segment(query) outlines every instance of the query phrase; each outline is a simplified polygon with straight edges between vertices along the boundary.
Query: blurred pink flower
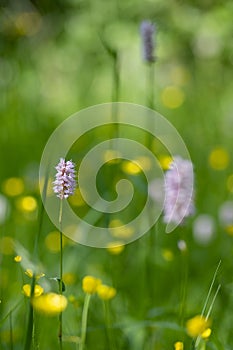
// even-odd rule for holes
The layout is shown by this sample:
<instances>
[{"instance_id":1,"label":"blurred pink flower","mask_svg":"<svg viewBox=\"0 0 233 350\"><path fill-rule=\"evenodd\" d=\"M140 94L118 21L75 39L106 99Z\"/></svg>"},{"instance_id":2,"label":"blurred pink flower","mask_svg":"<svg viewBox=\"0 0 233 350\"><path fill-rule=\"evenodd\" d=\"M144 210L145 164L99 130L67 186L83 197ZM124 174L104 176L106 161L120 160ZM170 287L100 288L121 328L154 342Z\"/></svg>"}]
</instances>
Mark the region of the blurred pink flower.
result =
<instances>
[{"instance_id":1,"label":"blurred pink flower","mask_svg":"<svg viewBox=\"0 0 233 350\"><path fill-rule=\"evenodd\" d=\"M184 219L194 213L193 192L193 166L191 161L185 160L178 156L174 157L169 169L165 175L165 191L164 214L164 221L168 223L172 222L178 225L182 223Z\"/></svg>"}]
</instances>

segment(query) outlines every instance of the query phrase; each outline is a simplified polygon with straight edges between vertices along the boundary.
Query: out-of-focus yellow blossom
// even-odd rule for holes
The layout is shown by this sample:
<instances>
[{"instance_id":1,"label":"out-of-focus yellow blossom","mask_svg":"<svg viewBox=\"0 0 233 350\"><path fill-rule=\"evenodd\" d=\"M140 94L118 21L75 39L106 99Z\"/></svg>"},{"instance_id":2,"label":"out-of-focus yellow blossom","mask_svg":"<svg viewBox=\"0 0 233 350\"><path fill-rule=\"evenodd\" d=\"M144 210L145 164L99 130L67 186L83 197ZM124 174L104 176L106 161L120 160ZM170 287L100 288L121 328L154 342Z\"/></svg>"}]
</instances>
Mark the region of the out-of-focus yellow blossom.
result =
<instances>
[{"instance_id":1,"label":"out-of-focus yellow blossom","mask_svg":"<svg viewBox=\"0 0 233 350\"><path fill-rule=\"evenodd\" d=\"M125 245L124 245L119 241L115 241L117 242L112 242L108 244L107 249L107 251L113 255L118 255L125 249Z\"/></svg>"},{"instance_id":2,"label":"out-of-focus yellow blossom","mask_svg":"<svg viewBox=\"0 0 233 350\"><path fill-rule=\"evenodd\" d=\"M0 253L4 255L10 255L14 254L14 241L12 237L8 236L3 236L5 237L0 238Z\"/></svg>"},{"instance_id":3,"label":"out-of-focus yellow blossom","mask_svg":"<svg viewBox=\"0 0 233 350\"><path fill-rule=\"evenodd\" d=\"M162 255L164 259L165 260L169 262L173 260L174 259L174 255L172 251L168 249L163 249L162 251Z\"/></svg>"},{"instance_id":4,"label":"out-of-focus yellow blossom","mask_svg":"<svg viewBox=\"0 0 233 350\"><path fill-rule=\"evenodd\" d=\"M79 307L79 303L76 297L72 294L70 296L69 294L68 300L75 308Z\"/></svg>"},{"instance_id":5,"label":"out-of-focus yellow blossom","mask_svg":"<svg viewBox=\"0 0 233 350\"><path fill-rule=\"evenodd\" d=\"M196 337L200 336L209 328L210 324L210 320L206 320L204 316L200 315L196 315L196 316L188 320L186 324L186 327L188 335L192 337Z\"/></svg>"},{"instance_id":6,"label":"out-of-focus yellow blossom","mask_svg":"<svg viewBox=\"0 0 233 350\"><path fill-rule=\"evenodd\" d=\"M110 286L109 286L102 284L100 285L99 285L97 289L97 293L100 299L101 298L103 300L109 300L115 297L116 293L116 289Z\"/></svg>"},{"instance_id":7,"label":"out-of-focus yellow blossom","mask_svg":"<svg viewBox=\"0 0 233 350\"><path fill-rule=\"evenodd\" d=\"M229 164L230 160L230 157L228 152L225 148L221 147L217 147L213 149L209 155L209 159L208 160L211 167L215 170L223 170L227 168Z\"/></svg>"},{"instance_id":8,"label":"out-of-focus yellow blossom","mask_svg":"<svg viewBox=\"0 0 233 350\"><path fill-rule=\"evenodd\" d=\"M59 231L53 231L49 233L48 234L45 239L45 244L48 249L53 253L56 253L60 251L60 235ZM66 244L66 240L65 237L63 237L62 244L63 248Z\"/></svg>"},{"instance_id":9,"label":"out-of-focus yellow blossom","mask_svg":"<svg viewBox=\"0 0 233 350\"><path fill-rule=\"evenodd\" d=\"M225 229L228 235L233 236L233 225L229 225L225 227Z\"/></svg>"},{"instance_id":10,"label":"out-of-focus yellow blossom","mask_svg":"<svg viewBox=\"0 0 233 350\"><path fill-rule=\"evenodd\" d=\"M27 269L25 272L26 275L31 278L33 277L33 271L31 269ZM43 273L38 273L36 276L36 280L37 280L45 276L45 274Z\"/></svg>"},{"instance_id":11,"label":"out-of-focus yellow blossom","mask_svg":"<svg viewBox=\"0 0 233 350\"><path fill-rule=\"evenodd\" d=\"M70 272L67 272L63 274L63 278L62 278L64 283L66 284L64 285L73 285L76 281L76 276L75 274Z\"/></svg>"},{"instance_id":12,"label":"out-of-focus yellow blossom","mask_svg":"<svg viewBox=\"0 0 233 350\"><path fill-rule=\"evenodd\" d=\"M202 338L206 340L209 338L212 332L211 328L207 328L201 335Z\"/></svg>"},{"instance_id":13,"label":"out-of-focus yellow blossom","mask_svg":"<svg viewBox=\"0 0 233 350\"><path fill-rule=\"evenodd\" d=\"M17 207L20 211L25 212L32 212L36 210L37 208L37 202L35 198L31 196L24 196L26 197L19 198L17 201Z\"/></svg>"},{"instance_id":14,"label":"out-of-focus yellow blossom","mask_svg":"<svg viewBox=\"0 0 233 350\"><path fill-rule=\"evenodd\" d=\"M34 297L32 300L32 304L34 308L37 312L52 316L56 315L62 312L66 309L67 305L67 298L63 295L58 294L54 293L49 293L45 294L42 294L42 295L38 297Z\"/></svg>"},{"instance_id":15,"label":"out-of-focus yellow blossom","mask_svg":"<svg viewBox=\"0 0 233 350\"><path fill-rule=\"evenodd\" d=\"M109 230L112 236L117 238L120 239L127 239L133 236L134 232L134 231L133 227L127 226L120 220L116 219L113 219L109 224Z\"/></svg>"},{"instance_id":16,"label":"out-of-focus yellow blossom","mask_svg":"<svg viewBox=\"0 0 233 350\"><path fill-rule=\"evenodd\" d=\"M175 350L183 350L184 349L184 345L183 342L179 341L177 341L174 345Z\"/></svg>"},{"instance_id":17,"label":"out-of-focus yellow blossom","mask_svg":"<svg viewBox=\"0 0 233 350\"><path fill-rule=\"evenodd\" d=\"M161 166L163 170L168 170L170 165L173 160L171 156L165 155L161 155L159 156L159 160L160 166Z\"/></svg>"},{"instance_id":18,"label":"out-of-focus yellow blossom","mask_svg":"<svg viewBox=\"0 0 233 350\"><path fill-rule=\"evenodd\" d=\"M101 284L101 280L92 276L91 276L87 275L89 276L85 276L82 281L82 288L85 293L92 294L96 293L98 286Z\"/></svg>"},{"instance_id":19,"label":"out-of-focus yellow blossom","mask_svg":"<svg viewBox=\"0 0 233 350\"><path fill-rule=\"evenodd\" d=\"M168 86L164 88L161 95L162 102L166 108L167 107L173 109L180 107L183 103L185 98L184 93L179 87L175 86Z\"/></svg>"},{"instance_id":20,"label":"out-of-focus yellow blossom","mask_svg":"<svg viewBox=\"0 0 233 350\"><path fill-rule=\"evenodd\" d=\"M14 177L8 178L10 179L5 180L2 187L3 187L3 192L7 195L12 197L17 196L23 193L24 189L24 183L22 179L20 178Z\"/></svg>"},{"instance_id":21,"label":"out-of-focus yellow blossom","mask_svg":"<svg viewBox=\"0 0 233 350\"><path fill-rule=\"evenodd\" d=\"M124 161L121 166L123 171L128 174L132 175L136 175L140 173L142 170L142 169L136 162L130 161Z\"/></svg>"},{"instance_id":22,"label":"out-of-focus yellow blossom","mask_svg":"<svg viewBox=\"0 0 233 350\"><path fill-rule=\"evenodd\" d=\"M14 257L14 261L18 263L22 261L22 257L19 255L18 255Z\"/></svg>"},{"instance_id":23,"label":"out-of-focus yellow blossom","mask_svg":"<svg viewBox=\"0 0 233 350\"><path fill-rule=\"evenodd\" d=\"M40 285L36 284L34 288L34 297L38 297L43 294L44 290ZM23 292L25 296L30 297L31 295L31 285L27 284L26 283L23 287Z\"/></svg>"}]
</instances>

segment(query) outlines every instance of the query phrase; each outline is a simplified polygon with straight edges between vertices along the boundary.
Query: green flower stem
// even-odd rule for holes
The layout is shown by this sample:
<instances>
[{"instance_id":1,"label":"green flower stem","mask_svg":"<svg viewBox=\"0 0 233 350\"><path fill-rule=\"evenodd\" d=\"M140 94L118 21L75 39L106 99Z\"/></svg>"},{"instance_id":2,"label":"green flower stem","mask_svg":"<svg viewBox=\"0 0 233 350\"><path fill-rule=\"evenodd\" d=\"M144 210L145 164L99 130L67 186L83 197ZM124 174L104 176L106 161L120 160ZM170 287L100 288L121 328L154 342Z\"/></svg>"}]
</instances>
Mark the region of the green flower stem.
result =
<instances>
[{"instance_id":1,"label":"green flower stem","mask_svg":"<svg viewBox=\"0 0 233 350\"><path fill-rule=\"evenodd\" d=\"M85 346L86 337L87 325L88 310L90 302L91 296L91 294L87 293L85 296L83 310L82 315L81 332L81 337L80 350L84 350Z\"/></svg>"},{"instance_id":2,"label":"green flower stem","mask_svg":"<svg viewBox=\"0 0 233 350\"><path fill-rule=\"evenodd\" d=\"M34 327L34 311L31 302L34 294L35 280L35 270L34 272L31 284L31 292L29 308L29 313L28 320L27 329L24 346L24 350L30 350L31 346L33 329ZM36 267L39 259L38 254L38 249L39 241L42 229L43 220L44 214L44 207L41 202L38 217L39 224L38 225L38 232L35 238L33 256ZM48 183L48 174L46 174L45 181L42 194L43 201L45 200L46 196L47 189Z\"/></svg>"},{"instance_id":3,"label":"green flower stem","mask_svg":"<svg viewBox=\"0 0 233 350\"><path fill-rule=\"evenodd\" d=\"M105 320L107 333L108 343L108 348L111 350L116 350L115 344L114 341L112 330L112 326L110 316L109 306L109 302L110 301L106 300L104 302L103 300L104 310Z\"/></svg>"},{"instance_id":4,"label":"green flower stem","mask_svg":"<svg viewBox=\"0 0 233 350\"><path fill-rule=\"evenodd\" d=\"M13 350L13 334L12 319L12 311L10 311L9 319L10 327L10 350Z\"/></svg>"},{"instance_id":5,"label":"green flower stem","mask_svg":"<svg viewBox=\"0 0 233 350\"><path fill-rule=\"evenodd\" d=\"M62 224L62 216L63 202L61 198L60 202L59 219L60 237L60 273L59 288L59 292L62 296L62 290L63 280L62 282L63 274L63 243ZM62 325L62 311L59 315L59 334L58 332L60 350L62 350L62 333L63 329Z\"/></svg>"},{"instance_id":6,"label":"green flower stem","mask_svg":"<svg viewBox=\"0 0 233 350\"><path fill-rule=\"evenodd\" d=\"M181 267L181 275L182 273L181 281L180 300L179 317L180 325L183 326L184 324L184 318L186 306L187 291L188 279L188 265L187 252L182 252Z\"/></svg>"},{"instance_id":7,"label":"green flower stem","mask_svg":"<svg viewBox=\"0 0 233 350\"><path fill-rule=\"evenodd\" d=\"M27 329L26 338L24 348L24 350L30 350L32 341L32 337L34 325L34 312L33 307L31 302L34 294L35 282L35 275L33 275L31 287L31 292L29 308L29 312Z\"/></svg>"}]
</instances>

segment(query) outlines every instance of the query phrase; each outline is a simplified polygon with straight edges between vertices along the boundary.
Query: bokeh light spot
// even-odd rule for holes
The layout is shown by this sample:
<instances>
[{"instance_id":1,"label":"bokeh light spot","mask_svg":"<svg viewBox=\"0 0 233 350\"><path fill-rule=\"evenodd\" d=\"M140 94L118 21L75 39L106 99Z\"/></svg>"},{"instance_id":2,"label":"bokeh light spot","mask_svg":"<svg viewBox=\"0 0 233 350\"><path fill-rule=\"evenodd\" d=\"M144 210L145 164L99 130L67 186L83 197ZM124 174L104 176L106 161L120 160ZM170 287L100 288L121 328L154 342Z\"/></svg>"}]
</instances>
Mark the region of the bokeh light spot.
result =
<instances>
[{"instance_id":1,"label":"bokeh light spot","mask_svg":"<svg viewBox=\"0 0 233 350\"><path fill-rule=\"evenodd\" d=\"M45 244L48 250L54 253L56 253L60 251L60 233L57 231L52 231L46 236L45 240ZM63 239L62 241L63 247L64 247L66 243L66 239ZM64 236L63 238L65 238Z\"/></svg>"},{"instance_id":2,"label":"bokeh light spot","mask_svg":"<svg viewBox=\"0 0 233 350\"><path fill-rule=\"evenodd\" d=\"M22 198L21 198L17 201L17 205L18 209L24 212L34 212L37 208L37 202L35 198L31 196L26 196Z\"/></svg>"},{"instance_id":3,"label":"bokeh light spot","mask_svg":"<svg viewBox=\"0 0 233 350\"><path fill-rule=\"evenodd\" d=\"M173 109L180 107L183 103L185 98L184 93L179 87L175 86L166 86L162 92L161 97L163 105L168 108Z\"/></svg>"},{"instance_id":4,"label":"bokeh light spot","mask_svg":"<svg viewBox=\"0 0 233 350\"><path fill-rule=\"evenodd\" d=\"M140 166L134 162L132 161L124 161L122 164L122 170L126 173L130 175L135 175L139 174L142 170Z\"/></svg>"},{"instance_id":5,"label":"bokeh light spot","mask_svg":"<svg viewBox=\"0 0 233 350\"><path fill-rule=\"evenodd\" d=\"M22 179L20 178L14 177L10 177L12 178L6 179L3 183L3 187L2 185L3 192L7 195L11 197L17 196L23 193L24 189L24 183Z\"/></svg>"},{"instance_id":6,"label":"bokeh light spot","mask_svg":"<svg viewBox=\"0 0 233 350\"><path fill-rule=\"evenodd\" d=\"M229 164L230 160L230 157L228 152L225 148L221 147L216 147L210 152L208 162L209 160L209 165L215 170L223 170L227 168Z\"/></svg>"}]
</instances>

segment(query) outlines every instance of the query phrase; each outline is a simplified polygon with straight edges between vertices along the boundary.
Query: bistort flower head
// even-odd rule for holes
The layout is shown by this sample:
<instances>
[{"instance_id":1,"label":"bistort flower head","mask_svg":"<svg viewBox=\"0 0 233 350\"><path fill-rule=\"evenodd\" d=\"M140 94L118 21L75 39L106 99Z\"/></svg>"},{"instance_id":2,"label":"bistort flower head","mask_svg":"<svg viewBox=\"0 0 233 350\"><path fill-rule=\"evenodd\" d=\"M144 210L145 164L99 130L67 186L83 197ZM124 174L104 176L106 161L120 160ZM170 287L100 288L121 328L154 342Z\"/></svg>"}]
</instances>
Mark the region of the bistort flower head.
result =
<instances>
[{"instance_id":1,"label":"bistort flower head","mask_svg":"<svg viewBox=\"0 0 233 350\"><path fill-rule=\"evenodd\" d=\"M140 26L140 30L142 41L142 49L143 59L147 62L153 62L155 61L154 52L154 42L153 38L155 30L155 26L150 21L146 20L145 20L143 21L142 21Z\"/></svg>"},{"instance_id":2,"label":"bistort flower head","mask_svg":"<svg viewBox=\"0 0 233 350\"><path fill-rule=\"evenodd\" d=\"M76 183L75 176L76 176L75 165L71 160L69 161L65 161L65 159L61 158L57 166L55 167L57 171L55 178L55 180L53 183L53 189L55 194L61 199L67 198L74 193L76 187Z\"/></svg>"},{"instance_id":3,"label":"bistort flower head","mask_svg":"<svg viewBox=\"0 0 233 350\"><path fill-rule=\"evenodd\" d=\"M183 158L176 156L173 160L168 171L166 172L165 177L165 190L164 213L164 221L168 223L172 222L178 225L183 222L184 218L188 217L194 213L193 192L193 166L191 161L182 159Z\"/></svg>"}]
</instances>

